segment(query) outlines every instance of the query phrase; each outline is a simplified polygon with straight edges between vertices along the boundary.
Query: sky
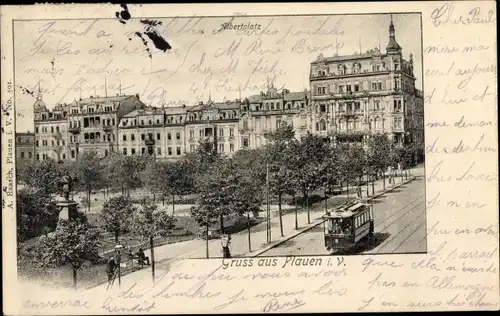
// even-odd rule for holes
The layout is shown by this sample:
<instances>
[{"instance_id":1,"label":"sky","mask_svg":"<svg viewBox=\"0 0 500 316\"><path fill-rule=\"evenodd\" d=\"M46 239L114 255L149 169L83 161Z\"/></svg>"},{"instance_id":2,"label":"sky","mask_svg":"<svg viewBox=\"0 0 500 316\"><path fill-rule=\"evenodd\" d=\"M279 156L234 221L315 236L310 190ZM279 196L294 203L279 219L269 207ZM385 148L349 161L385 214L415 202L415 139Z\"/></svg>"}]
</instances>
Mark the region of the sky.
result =
<instances>
[{"instance_id":1,"label":"sky","mask_svg":"<svg viewBox=\"0 0 500 316\"><path fill-rule=\"evenodd\" d=\"M124 94L137 94L146 105L163 106L192 105L210 98L216 102L261 93L269 81L279 88L285 87L292 91L301 91L309 87L308 80L310 63L321 53L325 56L346 55L368 50L380 46L384 53L389 37L390 15L268 16L204 17L154 19L162 24L153 28L172 48L165 51L158 49L144 34L147 26L131 14L133 18L122 23L117 19L16 21L14 25L14 47L17 124L17 132L33 131L33 118L32 107L39 89L48 108L52 109L57 103L69 103L82 97ZM421 23L419 14L394 14L393 19L396 30L396 39L403 49L403 55L406 60L413 53L417 88L422 89ZM252 26L252 30L221 29L224 24ZM139 31L143 39L137 35Z\"/></svg>"}]
</instances>

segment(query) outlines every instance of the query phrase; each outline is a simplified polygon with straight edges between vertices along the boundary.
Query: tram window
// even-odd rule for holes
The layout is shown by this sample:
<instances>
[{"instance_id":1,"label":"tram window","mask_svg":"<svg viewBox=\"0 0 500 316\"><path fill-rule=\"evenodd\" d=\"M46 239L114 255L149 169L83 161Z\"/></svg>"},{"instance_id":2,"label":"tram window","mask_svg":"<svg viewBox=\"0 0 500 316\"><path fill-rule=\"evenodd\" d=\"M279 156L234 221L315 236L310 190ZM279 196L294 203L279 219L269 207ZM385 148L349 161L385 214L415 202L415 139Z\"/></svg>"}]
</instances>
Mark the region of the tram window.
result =
<instances>
[{"instance_id":1,"label":"tram window","mask_svg":"<svg viewBox=\"0 0 500 316\"><path fill-rule=\"evenodd\" d=\"M350 235L351 233L352 221L351 219L347 219L335 218L337 219L332 219L329 221L328 228L330 234L343 234Z\"/></svg>"}]
</instances>

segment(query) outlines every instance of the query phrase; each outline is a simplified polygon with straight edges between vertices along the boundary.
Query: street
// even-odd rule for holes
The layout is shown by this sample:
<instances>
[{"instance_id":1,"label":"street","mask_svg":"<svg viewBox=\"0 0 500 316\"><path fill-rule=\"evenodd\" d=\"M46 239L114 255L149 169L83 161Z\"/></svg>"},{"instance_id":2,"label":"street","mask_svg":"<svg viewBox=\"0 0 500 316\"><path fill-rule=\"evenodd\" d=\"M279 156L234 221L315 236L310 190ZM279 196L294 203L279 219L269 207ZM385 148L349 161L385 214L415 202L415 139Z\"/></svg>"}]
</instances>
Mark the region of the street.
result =
<instances>
[{"instance_id":1,"label":"street","mask_svg":"<svg viewBox=\"0 0 500 316\"><path fill-rule=\"evenodd\" d=\"M362 244L347 253L352 254L358 254L362 253L371 254L422 253L426 252L425 186L423 177L419 176L413 181L402 186L391 192L372 200L374 207L375 237L375 243L371 245ZM323 225L319 225L299 235L262 254L264 256L307 255L327 255L328 253L324 245Z\"/></svg>"}]
</instances>

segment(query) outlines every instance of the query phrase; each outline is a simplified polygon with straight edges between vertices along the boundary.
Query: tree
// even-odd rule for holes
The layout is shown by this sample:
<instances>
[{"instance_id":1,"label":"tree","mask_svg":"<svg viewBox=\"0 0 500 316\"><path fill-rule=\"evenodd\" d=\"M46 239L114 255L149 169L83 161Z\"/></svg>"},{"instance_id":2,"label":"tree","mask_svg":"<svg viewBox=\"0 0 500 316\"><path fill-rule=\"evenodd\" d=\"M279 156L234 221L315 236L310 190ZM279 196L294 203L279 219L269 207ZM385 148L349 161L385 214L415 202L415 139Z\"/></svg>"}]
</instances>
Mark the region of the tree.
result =
<instances>
[{"instance_id":1,"label":"tree","mask_svg":"<svg viewBox=\"0 0 500 316\"><path fill-rule=\"evenodd\" d=\"M130 222L132 215L136 210L133 204L129 198L123 195L121 195L109 199L109 200L104 203L103 208L100 215L103 222L103 226L105 230L113 234L115 238L115 242L118 244L119 235L128 231L130 227Z\"/></svg>"},{"instance_id":2,"label":"tree","mask_svg":"<svg viewBox=\"0 0 500 316\"><path fill-rule=\"evenodd\" d=\"M120 169L119 178L122 185L122 194L125 194L125 190L127 191L127 195L130 196L130 190L140 187L144 184L141 179L141 174L151 162L152 158L149 156L124 156L122 162L122 164Z\"/></svg>"},{"instance_id":3,"label":"tree","mask_svg":"<svg viewBox=\"0 0 500 316\"><path fill-rule=\"evenodd\" d=\"M43 191L36 191L28 187L17 192L17 204L16 208L17 222L17 235L18 241L24 241L33 237L39 236L42 234L47 233L55 229L58 219L58 211L55 202Z\"/></svg>"},{"instance_id":4,"label":"tree","mask_svg":"<svg viewBox=\"0 0 500 316\"><path fill-rule=\"evenodd\" d=\"M151 254L152 276L154 283L155 277L154 238L158 236L166 237L170 235L175 226L176 219L168 214L165 210L158 210L158 207L155 203L148 199L143 199L141 202L141 207L133 213L132 222L132 227L136 235L142 236L149 239Z\"/></svg>"},{"instance_id":5,"label":"tree","mask_svg":"<svg viewBox=\"0 0 500 316\"><path fill-rule=\"evenodd\" d=\"M156 196L156 194L162 194L164 190L165 183L167 182L165 178L166 178L166 172L168 167L166 162L160 161L154 161L146 165L145 169L140 173L140 179L144 186Z\"/></svg>"},{"instance_id":6,"label":"tree","mask_svg":"<svg viewBox=\"0 0 500 316\"><path fill-rule=\"evenodd\" d=\"M85 151L81 157L76 165L77 167L77 174L78 184L84 189L87 194L88 203L87 207L89 212L91 207L91 197L92 191L101 187L103 182L104 176L104 169L100 159L96 151L90 150L92 151Z\"/></svg>"},{"instance_id":7,"label":"tree","mask_svg":"<svg viewBox=\"0 0 500 316\"><path fill-rule=\"evenodd\" d=\"M258 196L259 200L263 201L264 199L266 179L266 149L263 147L256 149L243 149L236 152L233 156L233 162L236 170L243 172L252 179L255 189L254 195ZM258 216L258 213L253 215Z\"/></svg>"},{"instance_id":8,"label":"tree","mask_svg":"<svg viewBox=\"0 0 500 316\"><path fill-rule=\"evenodd\" d=\"M92 260L98 256L99 238L99 232L91 228L85 218L80 217L70 220L60 220L54 233L48 236L41 236L39 242L39 246L35 254L35 264L39 267L59 267L67 264L71 265L73 273L73 280L75 291L77 287L77 271L82 269L85 261Z\"/></svg>"},{"instance_id":9,"label":"tree","mask_svg":"<svg viewBox=\"0 0 500 316\"><path fill-rule=\"evenodd\" d=\"M322 185L322 175L324 172L324 160L329 154L327 144L319 136L309 133L301 139L296 153L299 157L296 174L298 177L297 183L303 195L303 197L306 201L306 205L308 221L310 224L309 193Z\"/></svg>"},{"instance_id":10,"label":"tree","mask_svg":"<svg viewBox=\"0 0 500 316\"><path fill-rule=\"evenodd\" d=\"M390 158L391 144L386 134L381 135L374 135L370 137L368 141L367 158L367 164L373 171L378 172L382 174L384 191L386 186L385 181L385 173L388 167L391 163Z\"/></svg>"},{"instance_id":11,"label":"tree","mask_svg":"<svg viewBox=\"0 0 500 316\"><path fill-rule=\"evenodd\" d=\"M327 146L325 155L323 161L321 174L320 179L320 183L321 182L324 190L325 208L326 213L328 209L328 201L327 192L331 192L333 187L336 183L337 179L338 172L339 174L338 149L333 146Z\"/></svg>"},{"instance_id":12,"label":"tree","mask_svg":"<svg viewBox=\"0 0 500 316\"><path fill-rule=\"evenodd\" d=\"M255 178L251 168L243 168L241 169L237 168L233 171L236 173L236 177L235 181L239 184L233 192L231 206L233 212L240 215L246 215L247 219L248 245L249 252L251 252L251 231L250 212L257 216L262 202L262 196L259 192L262 186L259 180Z\"/></svg>"},{"instance_id":13,"label":"tree","mask_svg":"<svg viewBox=\"0 0 500 316\"><path fill-rule=\"evenodd\" d=\"M295 140L293 127L287 124L283 124L273 132L265 136L270 142L267 147L267 160L266 162L269 167L270 173L270 188L273 193L278 196L278 208L281 236L284 236L283 230L282 213L282 198L291 184L286 181L291 180L291 173L287 163L288 159L294 154L291 151L290 143Z\"/></svg>"},{"instance_id":14,"label":"tree","mask_svg":"<svg viewBox=\"0 0 500 316\"><path fill-rule=\"evenodd\" d=\"M175 196L180 196L191 193L195 191L195 172L190 164L183 160L168 164L165 168L165 176L162 180L160 186L164 194L170 194L172 197L172 217L175 213Z\"/></svg>"},{"instance_id":15,"label":"tree","mask_svg":"<svg viewBox=\"0 0 500 316\"><path fill-rule=\"evenodd\" d=\"M207 240L207 259L208 257L208 232L210 224L219 221L221 234L224 234L224 216L228 215L232 213L232 204L234 200L235 192L239 187L238 177L231 159L222 158L219 162L215 163L204 173L199 173L196 179L196 186L199 193L196 206L191 209L191 215L198 223L206 228Z\"/></svg>"},{"instance_id":16,"label":"tree","mask_svg":"<svg viewBox=\"0 0 500 316\"><path fill-rule=\"evenodd\" d=\"M53 159L47 159L40 161L34 161L28 164L18 172L19 177L18 181L22 182L33 190L42 192L46 195L51 196L61 190L58 185L58 181L62 175L58 164Z\"/></svg>"},{"instance_id":17,"label":"tree","mask_svg":"<svg viewBox=\"0 0 500 316\"><path fill-rule=\"evenodd\" d=\"M221 154L217 152L213 142L201 140L195 150L186 154L183 160L186 165L187 170L191 172L193 179L200 176L213 165L222 160L223 158Z\"/></svg>"},{"instance_id":18,"label":"tree","mask_svg":"<svg viewBox=\"0 0 500 316\"><path fill-rule=\"evenodd\" d=\"M349 184L355 181L360 179L363 175L366 165L365 154L363 148L358 146L351 146L346 144L339 146L339 161L340 165L339 172L339 178L346 182L347 190L347 196L349 199Z\"/></svg>"}]
</instances>

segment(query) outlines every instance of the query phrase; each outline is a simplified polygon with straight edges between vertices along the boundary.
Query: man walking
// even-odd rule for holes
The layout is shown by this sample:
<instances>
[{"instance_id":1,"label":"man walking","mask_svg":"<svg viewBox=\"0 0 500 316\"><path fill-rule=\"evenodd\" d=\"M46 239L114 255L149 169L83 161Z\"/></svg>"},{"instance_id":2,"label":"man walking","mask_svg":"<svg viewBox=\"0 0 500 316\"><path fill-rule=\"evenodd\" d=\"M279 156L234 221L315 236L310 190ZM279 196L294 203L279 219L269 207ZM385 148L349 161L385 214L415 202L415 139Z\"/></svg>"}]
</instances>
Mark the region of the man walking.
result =
<instances>
[{"instance_id":1,"label":"man walking","mask_svg":"<svg viewBox=\"0 0 500 316\"><path fill-rule=\"evenodd\" d=\"M109 289L112 285L114 280L116 269L117 267L115 258L112 255L108 260L106 268L106 272L108 279L108 285L107 289Z\"/></svg>"}]
</instances>

